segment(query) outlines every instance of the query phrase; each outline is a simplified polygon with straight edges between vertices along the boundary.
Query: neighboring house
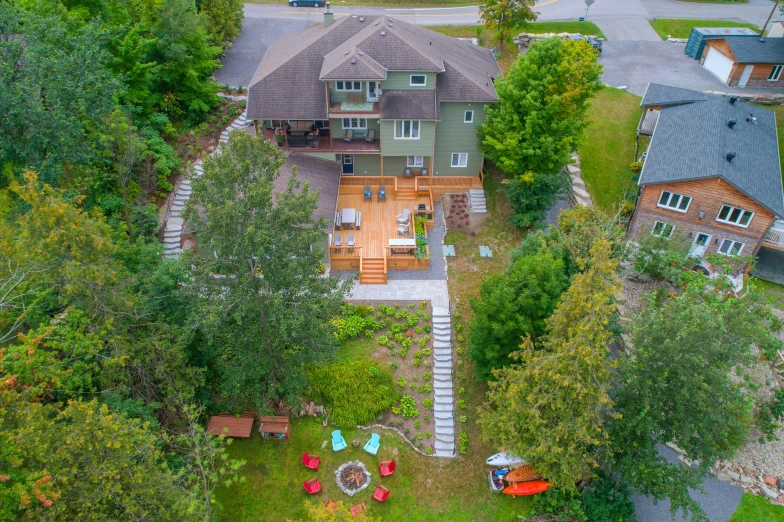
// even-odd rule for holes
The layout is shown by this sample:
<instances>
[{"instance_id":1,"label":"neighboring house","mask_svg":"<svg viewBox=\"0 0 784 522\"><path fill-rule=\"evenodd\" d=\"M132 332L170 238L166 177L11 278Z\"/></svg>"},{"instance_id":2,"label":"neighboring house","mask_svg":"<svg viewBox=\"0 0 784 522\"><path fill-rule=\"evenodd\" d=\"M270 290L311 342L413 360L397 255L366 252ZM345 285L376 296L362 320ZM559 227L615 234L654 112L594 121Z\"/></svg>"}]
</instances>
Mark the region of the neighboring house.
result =
<instances>
[{"instance_id":1,"label":"neighboring house","mask_svg":"<svg viewBox=\"0 0 784 522\"><path fill-rule=\"evenodd\" d=\"M641 104L643 112L639 133L652 135L639 180L639 193L634 214L630 223L630 233L640 236L650 234L667 238L678 236L686 237L691 243L691 255L698 258L715 253L731 256L756 254L776 218L784 215L784 202L775 115L771 111L742 102L735 97L726 97L650 83Z\"/></svg>"},{"instance_id":2,"label":"neighboring house","mask_svg":"<svg viewBox=\"0 0 784 522\"><path fill-rule=\"evenodd\" d=\"M772 37L784 37L784 21L773 21L769 27L767 36Z\"/></svg>"},{"instance_id":3,"label":"neighboring house","mask_svg":"<svg viewBox=\"0 0 784 522\"><path fill-rule=\"evenodd\" d=\"M784 38L766 37L727 36L722 38L715 38L706 40L700 62L704 68L711 72L727 85L733 87L784 87L784 78L781 73L784 68Z\"/></svg>"},{"instance_id":4,"label":"neighboring house","mask_svg":"<svg viewBox=\"0 0 784 522\"><path fill-rule=\"evenodd\" d=\"M340 162L343 175L376 176L402 176L407 168L411 173L437 176L478 176L483 160L477 137L477 128L485 119L484 105L498 100L493 81L501 72L490 50L385 16L352 16L336 19L327 11L324 23L278 41L270 47L256 72L248 90L247 114L249 119L257 120L266 137L276 139L287 150Z\"/></svg>"}]
</instances>

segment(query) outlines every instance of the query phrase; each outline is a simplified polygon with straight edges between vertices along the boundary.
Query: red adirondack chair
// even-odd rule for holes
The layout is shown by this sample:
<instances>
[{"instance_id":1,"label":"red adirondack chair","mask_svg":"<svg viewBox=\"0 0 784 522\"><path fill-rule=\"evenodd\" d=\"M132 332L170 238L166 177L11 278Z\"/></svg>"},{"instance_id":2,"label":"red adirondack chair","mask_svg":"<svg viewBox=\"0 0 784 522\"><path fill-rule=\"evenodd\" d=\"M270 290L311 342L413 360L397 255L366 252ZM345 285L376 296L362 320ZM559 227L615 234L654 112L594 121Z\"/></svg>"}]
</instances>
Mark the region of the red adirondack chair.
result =
<instances>
[{"instance_id":1,"label":"red adirondack chair","mask_svg":"<svg viewBox=\"0 0 784 522\"><path fill-rule=\"evenodd\" d=\"M384 502L388 497L390 493L389 489L382 485L380 485L375 491L372 498L380 502Z\"/></svg>"},{"instance_id":2,"label":"red adirondack chair","mask_svg":"<svg viewBox=\"0 0 784 522\"><path fill-rule=\"evenodd\" d=\"M380 476L385 477L393 474L396 469L396 463L394 459L390 461L385 461L381 462L379 466L380 470Z\"/></svg>"},{"instance_id":3,"label":"red adirondack chair","mask_svg":"<svg viewBox=\"0 0 784 522\"><path fill-rule=\"evenodd\" d=\"M317 478L313 478L303 483L305 491L312 495L321 491L321 484Z\"/></svg>"},{"instance_id":4,"label":"red adirondack chair","mask_svg":"<svg viewBox=\"0 0 784 522\"><path fill-rule=\"evenodd\" d=\"M320 458L316 455L304 453L302 457L302 461L307 468L318 471L319 463L320 465Z\"/></svg>"},{"instance_id":5,"label":"red adirondack chair","mask_svg":"<svg viewBox=\"0 0 784 522\"><path fill-rule=\"evenodd\" d=\"M337 509L338 509L338 504L328 499L324 502L323 509L328 509L333 511Z\"/></svg>"},{"instance_id":6,"label":"red adirondack chair","mask_svg":"<svg viewBox=\"0 0 784 522\"><path fill-rule=\"evenodd\" d=\"M367 510L365 503L361 503L354 506L350 508L350 513L351 511L352 515L356 517L360 512L366 512Z\"/></svg>"}]
</instances>

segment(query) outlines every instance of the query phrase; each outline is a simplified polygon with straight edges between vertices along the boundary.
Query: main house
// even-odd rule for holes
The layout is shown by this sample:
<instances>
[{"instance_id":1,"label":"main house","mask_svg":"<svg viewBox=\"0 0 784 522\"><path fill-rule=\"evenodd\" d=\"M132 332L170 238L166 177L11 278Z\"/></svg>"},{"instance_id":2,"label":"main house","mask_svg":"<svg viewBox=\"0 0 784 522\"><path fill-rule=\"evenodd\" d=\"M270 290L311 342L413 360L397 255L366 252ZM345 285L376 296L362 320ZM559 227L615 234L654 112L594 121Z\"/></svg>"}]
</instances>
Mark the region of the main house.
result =
<instances>
[{"instance_id":1,"label":"main house","mask_svg":"<svg viewBox=\"0 0 784 522\"><path fill-rule=\"evenodd\" d=\"M385 16L352 16L336 19L327 11L323 24L284 38L270 47L255 74L248 90L247 114L249 119L263 121L259 130L288 150L340 162L342 175L381 176L423 175L442 176L477 176L483 164L477 138L477 128L485 119L484 105L498 100L492 80L501 73L491 50Z\"/></svg>"},{"instance_id":2,"label":"main house","mask_svg":"<svg viewBox=\"0 0 784 522\"><path fill-rule=\"evenodd\" d=\"M641 104L643 111L639 133L652 135L639 180L639 193L634 214L630 224L630 232L637 235L650 234L667 238L682 235L691 242L691 255L696 258L715 253L733 256L756 254L777 217L784 216L784 202L775 115L770 111L740 101L735 97L726 97L650 83Z\"/></svg>"}]
</instances>

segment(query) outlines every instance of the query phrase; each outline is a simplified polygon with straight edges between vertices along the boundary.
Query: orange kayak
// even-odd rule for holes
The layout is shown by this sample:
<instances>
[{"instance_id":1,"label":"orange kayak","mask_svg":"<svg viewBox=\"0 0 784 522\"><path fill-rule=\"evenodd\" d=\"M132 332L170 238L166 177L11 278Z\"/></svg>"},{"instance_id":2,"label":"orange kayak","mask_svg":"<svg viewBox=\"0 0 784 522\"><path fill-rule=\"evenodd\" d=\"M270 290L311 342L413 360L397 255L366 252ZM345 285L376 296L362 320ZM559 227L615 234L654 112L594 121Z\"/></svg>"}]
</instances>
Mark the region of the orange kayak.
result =
<instances>
[{"instance_id":1,"label":"orange kayak","mask_svg":"<svg viewBox=\"0 0 784 522\"><path fill-rule=\"evenodd\" d=\"M538 480L543 477L538 473L529 465L524 465L509 472L503 477L507 482L512 483L522 482L527 481Z\"/></svg>"},{"instance_id":2,"label":"orange kayak","mask_svg":"<svg viewBox=\"0 0 784 522\"><path fill-rule=\"evenodd\" d=\"M534 480L536 481L520 482L514 483L504 489L502 493L515 496L528 496L543 492L550 488L553 484L543 480Z\"/></svg>"}]
</instances>

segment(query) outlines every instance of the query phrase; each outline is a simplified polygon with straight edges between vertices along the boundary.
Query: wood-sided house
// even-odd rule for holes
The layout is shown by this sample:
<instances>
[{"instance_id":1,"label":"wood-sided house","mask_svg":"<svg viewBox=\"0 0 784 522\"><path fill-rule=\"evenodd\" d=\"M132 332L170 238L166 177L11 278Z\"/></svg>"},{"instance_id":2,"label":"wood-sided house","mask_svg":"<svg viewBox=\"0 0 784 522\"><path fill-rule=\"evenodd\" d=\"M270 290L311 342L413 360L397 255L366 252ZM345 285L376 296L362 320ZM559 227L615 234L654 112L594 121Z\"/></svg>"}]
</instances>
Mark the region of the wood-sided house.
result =
<instances>
[{"instance_id":1,"label":"wood-sided house","mask_svg":"<svg viewBox=\"0 0 784 522\"><path fill-rule=\"evenodd\" d=\"M650 234L667 238L679 235L687 237L691 244L691 255L697 259L714 252L730 256L756 254L775 219L784 215L784 200L775 116L773 112L740 101L735 97L726 97L650 83L641 104L643 114L640 129L653 128L651 140L639 179L639 193L634 214L630 224L630 233L637 235Z\"/></svg>"},{"instance_id":2,"label":"wood-sided house","mask_svg":"<svg viewBox=\"0 0 784 522\"><path fill-rule=\"evenodd\" d=\"M732 87L784 87L784 77L781 72L784 67L784 38L733 36L707 40L700 61L703 67L718 77L722 82Z\"/></svg>"}]
</instances>

